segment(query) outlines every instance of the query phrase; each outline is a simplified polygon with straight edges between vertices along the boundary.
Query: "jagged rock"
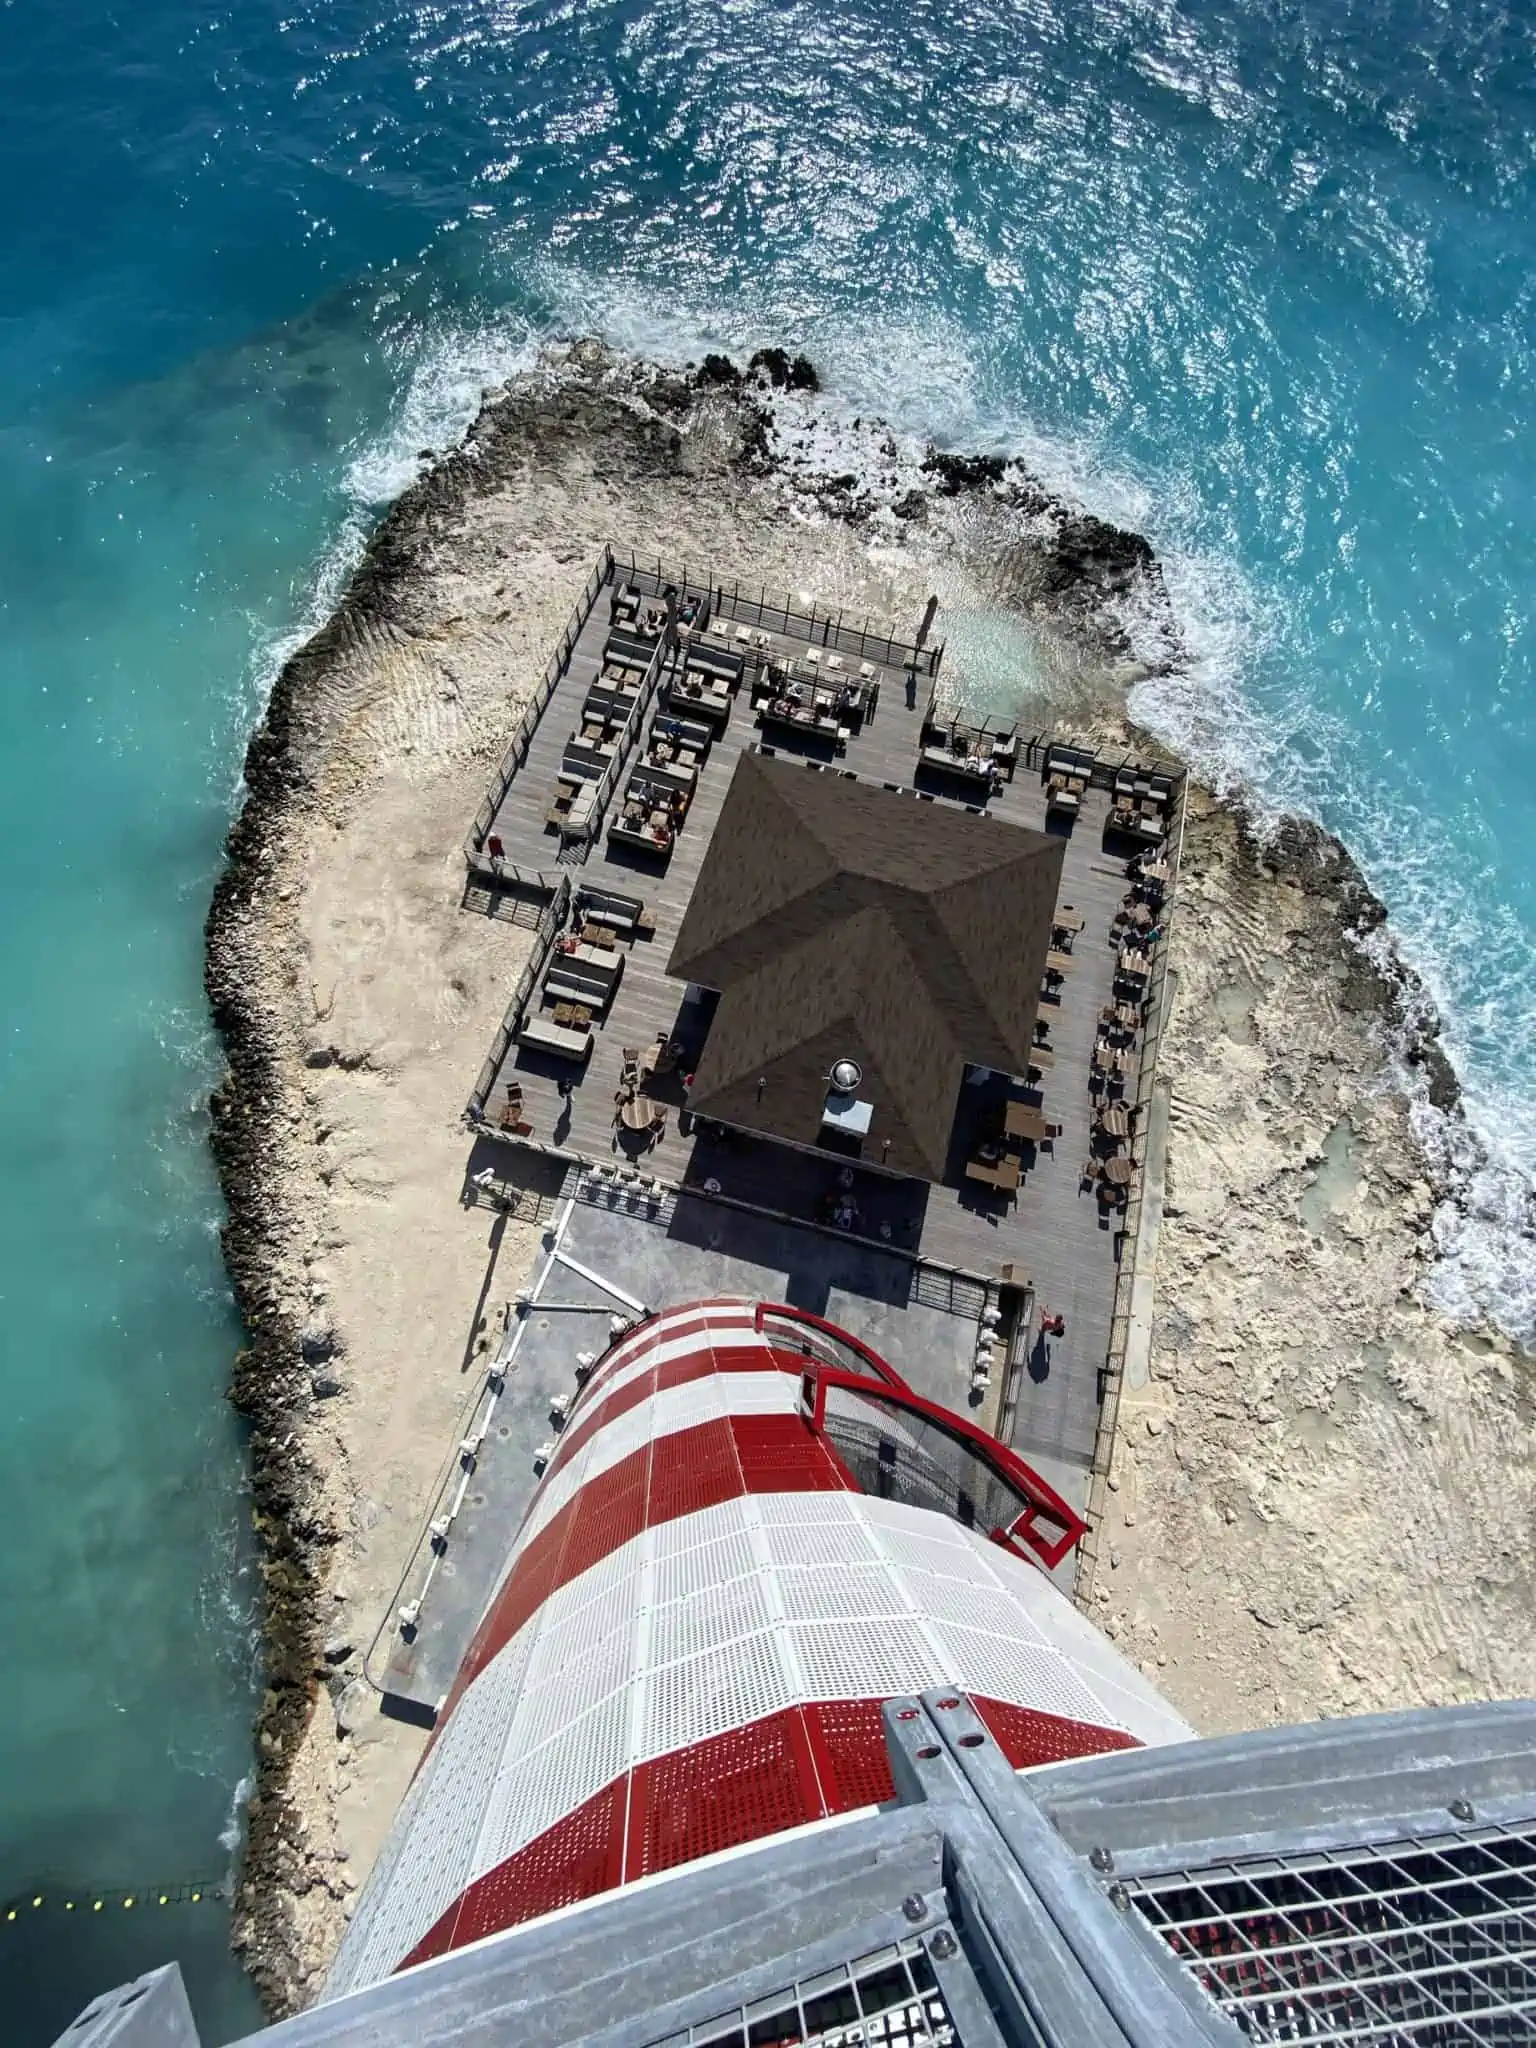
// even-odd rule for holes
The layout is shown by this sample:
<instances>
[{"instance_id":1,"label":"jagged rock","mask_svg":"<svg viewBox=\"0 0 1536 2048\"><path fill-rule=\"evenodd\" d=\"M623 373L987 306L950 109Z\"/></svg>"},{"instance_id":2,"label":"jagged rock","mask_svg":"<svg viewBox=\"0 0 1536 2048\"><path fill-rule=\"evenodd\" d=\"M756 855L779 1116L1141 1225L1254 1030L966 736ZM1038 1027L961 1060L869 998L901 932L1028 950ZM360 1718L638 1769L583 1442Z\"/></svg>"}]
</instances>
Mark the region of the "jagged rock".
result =
<instances>
[{"instance_id":1,"label":"jagged rock","mask_svg":"<svg viewBox=\"0 0 1536 2048\"><path fill-rule=\"evenodd\" d=\"M943 452L929 446L922 466L925 473L936 476L941 494L952 496L1001 481L1004 477L1006 465L1003 457L983 455L963 455Z\"/></svg>"},{"instance_id":2,"label":"jagged rock","mask_svg":"<svg viewBox=\"0 0 1536 2048\"><path fill-rule=\"evenodd\" d=\"M1155 561L1150 546L1142 536L1114 526L1089 514L1071 516L1064 520L1043 569L1043 587L1047 593L1060 592L1083 583L1091 583L1097 590L1120 592L1153 570Z\"/></svg>"},{"instance_id":3,"label":"jagged rock","mask_svg":"<svg viewBox=\"0 0 1536 2048\"><path fill-rule=\"evenodd\" d=\"M928 513L927 497L923 492L913 488L892 504L891 509L895 517L909 521L925 521Z\"/></svg>"},{"instance_id":4,"label":"jagged rock","mask_svg":"<svg viewBox=\"0 0 1536 2048\"><path fill-rule=\"evenodd\" d=\"M355 1646L348 1637L335 1637L325 1643L323 1651L324 1660L329 1664L336 1665L344 1663L354 1654Z\"/></svg>"},{"instance_id":5,"label":"jagged rock","mask_svg":"<svg viewBox=\"0 0 1536 2048\"><path fill-rule=\"evenodd\" d=\"M334 1329L327 1323L317 1320L306 1324L300 1335L300 1348L303 1359L310 1364L321 1364L333 1359L341 1348Z\"/></svg>"},{"instance_id":6,"label":"jagged rock","mask_svg":"<svg viewBox=\"0 0 1536 2048\"><path fill-rule=\"evenodd\" d=\"M761 371L775 388L814 392L820 390L820 378L814 367L804 355L789 356L785 350L776 347L758 350L749 361L749 373Z\"/></svg>"},{"instance_id":7,"label":"jagged rock","mask_svg":"<svg viewBox=\"0 0 1536 2048\"><path fill-rule=\"evenodd\" d=\"M728 356L717 353L710 353L705 356L695 372L695 382L699 387L718 386L739 386L742 381L742 374Z\"/></svg>"},{"instance_id":8,"label":"jagged rock","mask_svg":"<svg viewBox=\"0 0 1536 2048\"><path fill-rule=\"evenodd\" d=\"M361 1726L367 1717L372 1697L371 1689L361 1677L350 1681L336 1698L335 1705L336 1730L339 1735L351 1735Z\"/></svg>"},{"instance_id":9,"label":"jagged rock","mask_svg":"<svg viewBox=\"0 0 1536 2048\"><path fill-rule=\"evenodd\" d=\"M344 1390L344 1383L338 1372L332 1366L324 1366L311 1375L310 1382L311 1393L318 1399L328 1399L340 1395Z\"/></svg>"}]
</instances>

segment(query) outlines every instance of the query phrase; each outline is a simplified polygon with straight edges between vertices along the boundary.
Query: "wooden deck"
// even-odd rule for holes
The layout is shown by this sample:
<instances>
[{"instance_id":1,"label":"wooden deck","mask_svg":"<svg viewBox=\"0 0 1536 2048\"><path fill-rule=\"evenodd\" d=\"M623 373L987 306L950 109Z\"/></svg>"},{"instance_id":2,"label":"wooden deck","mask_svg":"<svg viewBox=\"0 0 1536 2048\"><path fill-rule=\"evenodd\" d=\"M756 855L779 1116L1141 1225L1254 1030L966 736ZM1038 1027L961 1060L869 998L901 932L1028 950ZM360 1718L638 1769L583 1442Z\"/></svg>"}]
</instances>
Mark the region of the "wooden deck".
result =
<instances>
[{"instance_id":1,"label":"wooden deck","mask_svg":"<svg viewBox=\"0 0 1536 2048\"><path fill-rule=\"evenodd\" d=\"M1025 1152L1026 1171L1016 1195L998 1196L962 1179L972 1128L1001 1116L982 1088L964 1088L947 1183L931 1186L854 1168L861 1232L921 1258L995 1278L1006 1264L1033 1288L1035 1311L1063 1314L1067 1334L1047 1346L1033 1342L1014 1438L1020 1449L1089 1467L1098 1412L1098 1374L1107 1354L1119 1242L1117 1216L1106 1217L1080 1177L1091 1143L1090 1062L1100 1008L1110 1001L1115 964L1110 921L1129 887L1125 853L1104 850L1108 796L1091 790L1066 841L1060 902L1084 917L1057 1000L1045 1000L1053 1060L1037 1098L1046 1117L1063 1128L1052 1149ZM666 975L667 960L740 753L762 738L743 688L702 772L687 819L667 862L596 841L584 864L567 868L573 880L642 897L657 923L654 935L623 944L624 977L584 1069L513 1045L486 1100L486 1116L494 1126L505 1080L518 1079L533 1138L593 1162L623 1159L652 1175L798 1217L815 1220L838 1183L841 1161L737 1134L707 1139L682 1133L683 1084L707 1030L710 1001L684 1005L684 985ZM600 660L609 620L606 592L601 595L495 822L510 862L548 870L555 865L558 838L543 825L561 753ZM825 770L908 790L919 779L932 797L905 794L901 801L973 802L918 774L919 736L929 685L882 667L878 711ZM614 1104L623 1052L679 1035L689 1044L677 1074L648 1084L647 1092L670 1105L665 1136L652 1144L617 1127ZM985 806L987 816L1046 830L1040 774L1021 759L1014 778ZM1134 1099L1134 1070L1123 1089Z\"/></svg>"}]
</instances>

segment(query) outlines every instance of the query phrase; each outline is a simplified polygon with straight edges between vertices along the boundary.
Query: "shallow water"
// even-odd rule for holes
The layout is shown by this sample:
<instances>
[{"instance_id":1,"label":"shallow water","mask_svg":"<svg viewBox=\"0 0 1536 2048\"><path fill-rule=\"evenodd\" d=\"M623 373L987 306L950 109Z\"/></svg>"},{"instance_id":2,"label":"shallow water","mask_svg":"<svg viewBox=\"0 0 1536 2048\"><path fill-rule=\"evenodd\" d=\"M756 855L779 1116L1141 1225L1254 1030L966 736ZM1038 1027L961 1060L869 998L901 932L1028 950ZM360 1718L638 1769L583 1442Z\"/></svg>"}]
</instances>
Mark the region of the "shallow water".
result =
<instances>
[{"instance_id":1,"label":"shallow water","mask_svg":"<svg viewBox=\"0 0 1536 2048\"><path fill-rule=\"evenodd\" d=\"M283 645L324 606L376 513L540 333L588 328L677 357L782 338L816 357L846 418L878 408L912 435L1016 450L1103 512L1140 523L1161 551L1192 655L1185 675L1138 691L1136 711L1204 762L1341 830L1440 1001L1471 1110L1507 1171L1482 1176L1483 1217L1449 1244L1441 1285L1529 1328L1535 1268L1506 1228L1536 1154L1536 875L1530 687L1536 464L1530 452L1533 31L1528 9L1419 0L941 8L681 0L582 7L475 0L382 15L350 0L188 12L15 1L5 12L0 168L15 203L0 260L0 786L5 904L0 1290L7 1308L0 1477L13 1508L7 1606L14 1731L0 1758L0 1893L217 1874L248 1750L256 1674L239 1431L220 1398L237 1338L218 1263L216 1199L200 1107L216 1065L199 993L200 926L248 730ZM174 1948L190 1961L213 2039L250 2021L216 1907L55 1917L0 1924L0 1991L16 2043L44 2042L93 1989ZM987 614L953 621L957 652L1004 690L1035 653Z\"/></svg>"}]
</instances>

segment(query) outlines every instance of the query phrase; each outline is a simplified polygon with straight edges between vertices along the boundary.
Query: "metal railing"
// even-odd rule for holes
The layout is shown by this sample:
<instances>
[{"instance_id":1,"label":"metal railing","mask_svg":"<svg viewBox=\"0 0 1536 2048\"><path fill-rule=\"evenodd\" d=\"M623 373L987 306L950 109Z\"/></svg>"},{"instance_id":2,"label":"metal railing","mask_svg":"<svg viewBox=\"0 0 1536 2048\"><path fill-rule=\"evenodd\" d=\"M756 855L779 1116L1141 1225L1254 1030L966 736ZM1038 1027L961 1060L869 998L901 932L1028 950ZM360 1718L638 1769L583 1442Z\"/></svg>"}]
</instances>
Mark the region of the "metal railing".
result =
<instances>
[{"instance_id":1,"label":"metal railing","mask_svg":"<svg viewBox=\"0 0 1536 2048\"><path fill-rule=\"evenodd\" d=\"M729 586L706 569L700 578L691 579L686 568L670 572L661 561L643 564L631 553L627 558L627 577L642 594L657 595L670 583L681 595L708 598L712 620L727 614L732 621L810 641L840 652L893 667L914 667L932 677L938 674L944 650L942 641L924 648L877 631L867 617L859 625L849 621L841 611L805 610L759 586L755 594L735 580Z\"/></svg>"},{"instance_id":2,"label":"metal railing","mask_svg":"<svg viewBox=\"0 0 1536 2048\"><path fill-rule=\"evenodd\" d=\"M1127 753L1112 755L1092 748L1063 741L1054 734L1035 734L1021 744L1024 767L1043 771L1048 757L1053 753L1072 756L1076 762L1089 764L1083 769L1090 787L1113 791L1116 777L1124 771L1168 775L1181 799L1187 770L1173 761L1148 761L1144 755Z\"/></svg>"},{"instance_id":3,"label":"metal railing","mask_svg":"<svg viewBox=\"0 0 1536 2048\"><path fill-rule=\"evenodd\" d=\"M522 869L507 861L496 863L483 853L484 841L513 781L525 764L536 728L568 666L576 643L612 571L614 559L611 546L605 546L563 630L543 674L524 707L514 734L465 840L464 849L467 865L485 880L515 880L530 887L553 887L553 880L537 869Z\"/></svg>"},{"instance_id":4,"label":"metal railing","mask_svg":"<svg viewBox=\"0 0 1536 2048\"><path fill-rule=\"evenodd\" d=\"M1130 1151L1132 1175L1124 1223L1106 1360L1100 1371L1099 1412L1091 1469L1087 1516L1090 1529L1079 1547L1075 1594L1079 1606L1090 1602L1095 1586L1105 1502L1118 1436L1118 1421L1130 1333L1132 1302L1139 1251L1158 1051L1167 1013L1170 944L1182 858L1186 811L1187 778L1179 776L1175 795L1177 835L1161 916L1162 930L1158 941L1144 1023Z\"/></svg>"},{"instance_id":5,"label":"metal railing","mask_svg":"<svg viewBox=\"0 0 1536 2048\"><path fill-rule=\"evenodd\" d=\"M515 1036L517 1024L547 964L556 936L565 922L573 887L569 875L559 876L552 897L540 917L534 943L488 1055L481 1068L464 1113L467 1121L476 1126L483 1122L486 1102Z\"/></svg>"}]
</instances>

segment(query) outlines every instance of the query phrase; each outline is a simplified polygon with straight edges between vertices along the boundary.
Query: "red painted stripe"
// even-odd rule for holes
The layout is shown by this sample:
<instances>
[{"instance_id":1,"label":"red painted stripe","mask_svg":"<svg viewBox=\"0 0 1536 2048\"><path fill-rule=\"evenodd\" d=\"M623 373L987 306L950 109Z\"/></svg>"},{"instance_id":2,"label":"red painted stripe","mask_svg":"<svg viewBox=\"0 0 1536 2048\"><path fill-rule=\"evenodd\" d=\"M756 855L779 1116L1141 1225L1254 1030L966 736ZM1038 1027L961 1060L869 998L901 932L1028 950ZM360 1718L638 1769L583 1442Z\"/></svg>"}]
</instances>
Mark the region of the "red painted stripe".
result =
<instances>
[{"instance_id":1,"label":"red painted stripe","mask_svg":"<svg viewBox=\"0 0 1536 2048\"><path fill-rule=\"evenodd\" d=\"M654 1440L583 1485L525 1545L467 1652L437 1727L440 1732L465 1688L557 1588L568 1583L646 1529L750 1493L848 1490L847 1482L820 1438L798 1414L722 1418Z\"/></svg>"},{"instance_id":2,"label":"red painted stripe","mask_svg":"<svg viewBox=\"0 0 1536 2048\"><path fill-rule=\"evenodd\" d=\"M766 1346L740 1347L718 1352L702 1349L636 1374L634 1378L602 1399L593 1409L583 1408L560 1440L544 1476L544 1484L601 1429L654 1394L710 1376L774 1370L799 1375L805 1364L804 1358Z\"/></svg>"},{"instance_id":3,"label":"red painted stripe","mask_svg":"<svg viewBox=\"0 0 1536 2048\"><path fill-rule=\"evenodd\" d=\"M465 1890L397 1967L402 1969L621 1884L827 1817L894 1798L878 1699L816 1703L785 1710L641 1765L619 1777ZM972 1703L1015 1769L1136 1746L1134 1737L1073 1720L973 1695Z\"/></svg>"},{"instance_id":4,"label":"red painted stripe","mask_svg":"<svg viewBox=\"0 0 1536 2048\"><path fill-rule=\"evenodd\" d=\"M621 1776L465 1890L396 1968L403 1969L430 1960L450 1950L614 1888L622 1882L627 1779Z\"/></svg>"},{"instance_id":5,"label":"red painted stripe","mask_svg":"<svg viewBox=\"0 0 1536 2048\"><path fill-rule=\"evenodd\" d=\"M720 1310L741 1311L741 1323L732 1327L752 1328L751 1304L731 1298L682 1305L660 1312L626 1333L598 1361L583 1393L583 1402L612 1373L627 1363L636 1361L647 1347L661 1345L692 1334L701 1334L716 1326L711 1317Z\"/></svg>"},{"instance_id":6,"label":"red painted stripe","mask_svg":"<svg viewBox=\"0 0 1536 2048\"><path fill-rule=\"evenodd\" d=\"M1020 1769L1142 1746L1139 1739L1120 1730L1107 1728L979 1696L972 1696L973 1706L1013 1768Z\"/></svg>"},{"instance_id":7,"label":"red painted stripe","mask_svg":"<svg viewBox=\"0 0 1536 2048\"><path fill-rule=\"evenodd\" d=\"M641 1765L631 1774L630 1815L625 1858L626 1880L652 1874L824 1817L826 1812L801 1712L788 1709Z\"/></svg>"}]
</instances>

